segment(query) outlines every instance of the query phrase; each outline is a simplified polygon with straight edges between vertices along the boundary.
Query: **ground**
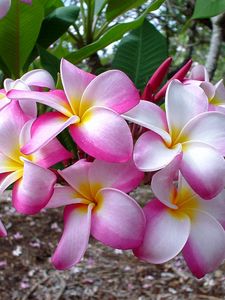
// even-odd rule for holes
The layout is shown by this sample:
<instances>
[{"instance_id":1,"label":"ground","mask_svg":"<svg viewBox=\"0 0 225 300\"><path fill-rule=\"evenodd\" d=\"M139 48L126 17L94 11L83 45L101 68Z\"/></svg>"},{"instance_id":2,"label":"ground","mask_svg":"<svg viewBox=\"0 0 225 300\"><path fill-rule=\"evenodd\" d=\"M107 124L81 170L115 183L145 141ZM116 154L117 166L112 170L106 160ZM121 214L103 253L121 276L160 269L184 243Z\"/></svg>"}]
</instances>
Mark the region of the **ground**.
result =
<instances>
[{"instance_id":1,"label":"ground","mask_svg":"<svg viewBox=\"0 0 225 300\"><path fill-rule=\"evenodd\" d=\"M163 265L153 265L141 262L133 256L131 251L114 250L91 239L88 249L82 262L67 271L56 271L51 264L50 259L61 233L63 227L62 220L62 210L51 209L34 216L24 216L17 214L11 206L10 192L6 192L1 202L0 216L8 230L8 237L0 240L1 245L0 258L0 300L29 300L33 299L42 300L74 300L78 299L87 300L95 299L106 300L126 299L133 300L181 300L185 299L196 300L212 300L225 299L225 264L213 273L200 280L195 279L188 270L181 256ZM136 191L134 195L138 201L142 201L150 196L146 187Z\"/></svg>"}]
</instances>

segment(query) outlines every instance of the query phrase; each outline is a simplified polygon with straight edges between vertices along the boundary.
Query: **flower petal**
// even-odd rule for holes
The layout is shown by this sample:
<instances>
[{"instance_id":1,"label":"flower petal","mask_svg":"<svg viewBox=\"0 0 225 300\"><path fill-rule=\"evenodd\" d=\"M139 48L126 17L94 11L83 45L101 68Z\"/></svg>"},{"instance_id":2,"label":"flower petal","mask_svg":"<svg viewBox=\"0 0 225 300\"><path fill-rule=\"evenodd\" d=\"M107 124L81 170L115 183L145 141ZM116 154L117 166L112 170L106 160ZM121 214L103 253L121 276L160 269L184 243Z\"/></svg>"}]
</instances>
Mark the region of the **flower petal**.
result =
<instances>
[{"instance_id":1,"label":"flower petal","mask_svg":"<svg viewBox=\"0 0 225 300\"><path fill-rule=\"evenodd\" d=\"M154 199L145 206L144 211L147 220L144 238L143 242L139 248L133 250L135 255L141 259L149 262L158 264L163 263L171 259L177 255L181 251L185 244L188 238L190 230L190 220L188 216L175 210L170 210L158 201Z\"/></svg>"},{"instance_id":2,"label":"flower petal","mask_svg":"<svg viewBox=\"0 0 225 300\"><path fill-rule=\"evenodd\" d=\"M161 137L157 134L153 132L149 131L143 134L137 141L134 148L134 161L139 170L146 171L153 171L158 170L164 167L170 163L175 157L177 155L181 152L182 149L180 144L178 144L172 148L168 148Z\"/></svg>"},{"instance_id":3,"label":"flower petal","mask_svg":"<svg viewBox=\"0 0 225 300\"><path fill-rule=\"evenodd\" d=\"M56 90L47 92L27 91L16 90L12 90L7 93L7 97L10 99L23 101L26 102L30 102L32 101L44 104L49 106L68 117L71 117L73 114L67 99L63 91L59 90Z\"/></svg>"},{"instance_id":4,"label":"flower petal","mask_svg":"<svg viewBox=\"0 0 225 300\"><path fill-rule=\"evenodd\" d=\"M132 137L127 123L123 120L121 116L111 110L101 107L93 107L86 112L82 118L81 123L74 125L70 126L70 131L71 135L80 148L87 153L92 156L98 159L105 160L111 162L123 162L127 161L131 158L133 145Z\"/></svg>"},{"instance_id":5,"label":"flower petal","mask_svg":"<svg viewBox=\"0 0 225 300\"><path fill-rule=\"evenodd\" d=\"M74 113L77 114L79 113L79 109L82 96L84 91L88 85L96 76L90 73L84 71L78 68L63 58L61 61L61 75L62 81L67 98L72 108Z\"/></svg>"},{"instance_id":6,"label":"flower petal","mask_svg":"<svg viewBox=\"0 0 225 300\"><path fill-rule=\"evenodd\" d=\"M0 111L0 151L10 158L19 160L20 152L19 138L20 132L22 128L26 121L28 121L28 117L24 114L16 101L12 101L9 105L7 105L4 109Z\"/></svg>"},{"instance_id":7,"label":"flower petal","mask_svg":"<svg viewBox=\"0 0 225 300\"><path fill-rule=\"evenodd\" d=\"M223 191L210 201L199 200L200 209L199 207L199 209L206 212L212 216L218 221L220 222L224 229L225 229L225 191L223 188Z\"/></svg>"},{"instance_id":8,"label":"flower petal","mask_svg":"<svg viewBox=\"0 0 225 300\"><path fill-rule=\"evenodd\" d=\"M0 174L0 194L4 192L9 186L15 182L20 178L23 176L23 170L22 168L18 170L13 172Z\"/></svg>"},{"instance_id":9,"label":"flower petal","mask_svg":"<svg viewBox=\"0 0 225 300\"><path fill-rule=\"evenodd\" d=\"M133 159L125 163L110 163L103 161L99 160L95 160L92 164L88 174L89 180L91 186L92 194L95 195L99 188L113 187L127 193L131 191L138 186L144 177L144 173L138 170L134 164Z\"/></svg>"},{"instance_id":10,"label":"flower petal","mask_svg":"<svg viewBox=\"0 0 225 300\"><path fill-rule=\"evenodd\" d=\"M91 163L86 161L85 159L82 159L70 166L61 171L59 170L58 172L71 187L76 191L82 195L82 196L90 199L91 195L90 187L88 177L88 173L91 166Z\"/></svg>"},{"instance_id":11,"label":"flower petal","mask_svg":"<svg viewBox=\"0 0 225 300\"><path fill-rule=\"evenodd\" d=\"M173 202L176 191L176 189L174 185L174 179L175 179L179 169L182 158L182 154L179 154L164 168L153 175L151 183L151 187L154 194L158 199L161 202L167 206L171 208L172 208L176 209L177 207Z\"/></svg>"},{"instance_id":12,"label":"flower petal","mask_svg":"<svg viewBox=\"0 0 225 300\"><path fill-rule=\"evenodd\" d=\"M25 82L28 86L45 87L50 89L54 89L55 88L55 84L53 79L49 72L45 71L47 70L40 69L36 69L28 72L23 75L20 79Z\"/></svg>"},{"instance_id":13,"label":"flower petal","mask_svg":"<svg viewBox=\"0 0 225 300\"><path fill-rule=\"evenodd\" d=\"M144 232L145 224L145 218L142 210L139 206L131 197L124 193L118 190L110 188L106 188L100 190L96 196L97 201L97 205L94 209L92 219L91 234L98 240L105 244L110 246L114 248L123 249L131 249L139 246L142 241Z\"/></svg>"},{"instance_id":14,"label":"flower petal","mask_svg":"<svg viewBox=\"0 0 225 300\"><path fill-rule=\"evenodd\" d=\"M64 229L63 233L56 250L52 258L52 262L56 268L61 270L70 268L81 260L87 248L89 238L90 234L91 216L92 204L88 206L80 204L76 204L74 205L70 205L65 208L64 215Z\"/></svg>"},{"instance_id":15,"label":"flower petal","mask_svg":"<svg viewBox=\"0 0 225 300\"><path fill-rule=\"evenodd\" d=\"M168 124L171 135L174 142L185 124L198 114L204 112L208 110L208 99L204 92L200 87L191 85L186 85L181 83L177 80L173 80L168 87L166 94L165 103Z\"/></svg>"},{"instance_id":16,"label":"flower petal","mask_svg":"<svg viewBox=\"0 0 225 300\"><path fill-rule=\"evenodd\" d=\"M111 109L119 113L123 113L127 111L139 103L140 98L139 93L132 82L126 74L118 70L111 70L103 73L97 76L88 86L85 90L81 100L79 115L83 115L88 109L94 106L100 106Z\"/></svg>"},{"instance_id":17,"label":"flower petal","mask_svg":"<svg viewBox=\"0 0 225 300\"><path fill-rule=\"evenodd\" d=\"M209 81L209 78L208 73L205 67L205 66L199 64L195 66L194 66L191 71L190 78L190 79L194 80L203 81Z\"/></svg>"},{"instance_id":18,"label":"flower petal","mask_svg":"<svg viewBox=\"0 0 225 300\"><path fill-rule=\"evenodd\" d=\"M32 154L32 161L36 163L40 166L47 168L61 161L71 158L72 154L62 146L60 142L55 138L54 139L49 142L49 143ZM24 146L26 144L30 141L31 137L31 130L34 120L35 119L27 121L20 132L20 147Z\"/></svg>"},{"instance_id":19,"label":"flower petal","mask_svg":"<svg viewBox=\"0 0 225 300\"><path fill-rule=\"evenodd\" d=\"M72 204L79 203L88 204L91 202L83 198L80 198L76 197L76 193L75 193L74 189L69 186L57 186L54 188L54 192L51 198L45 207L46 208L55 208Z\"/></svg>"},{"instance_id":20,"label":"flower petal","mask_svg":"<svg viewBox=\"0 0 225 300\"><path fill-rule=\"evenodd\" d=\"M188 141L199 141L210 145L220 151L222 155L225 155L225 114L218 112L211 111L209 112L203 113L192 119L183 129L177 141L182 143Z\"/></svg>"},{"instance_id":21,"label":"flower petal","mask_svg":"<svg viewBox=\"0 0 225 300\"><path fill-rule=\"evenodd\" d=\"M197 278L201 278L206 274L215 270L223 261L225 257L225 232L223 228L213 217L208 214L198 210L198 213L194 221L192 222L190 235L186 244L183 250L183 255L185 259L187 264L191 271Z\"/></svg>"},{"instance_id":22,"label":"flower petal","mask_svg":"<svg viewBox=\"0 0 225 300\"><path fill-rule=\"evenodd\" d=\"M34 152L40 148L45 146L52 140L61 132L70 125L79 121L79 119L77 116L73 116L69 118L65 117L63 114L56 112L47 112L36 119L32 125L31 130L31 140L25 145L21 148L21 151L25 154L29 154Z\"/></svg>"},{"instance_id":23,"label":"flower petal","mask_svg":"<svg viewBox=\"0 0 225 300\"><path fill-rule=\"evenodd\" d=\"M141 100L139 104L124 114L123 115L124 118L129 121L149 129L160 135L169 145L171 142L171 138L168 132L168 127L165 112L158 106L152 103L147 101Z\"/></svg>"},{"instance_id":24,"label":"flower petal","mask_svg":"<svg viewBox=\"0 0 225 300\"><path fill-rule=\"evenodd\" d=\"M54 185L56 181L56 177L54 173L49 170L36 165L28 160L23 158L24 164L24 171L23 176L21 180L17 181L13 188L12 198L13 204L17 211L24 214L34 214L38 212L45 207L47 203L50 199L53 193L54 189Z\"/></svg>"},{"instance_id":25,"label":"flower petal","mask_svg":"<svg viewBox=\"0 0 225 300\"><path fill-rule=\"evenodd\" d=\"M0 7L0 19L2 19L8 12L10 8L11 4L11 0L1 0Z\"/></svg>"},{"instance_id":26,"label":"flower petal","mask_svg":"<svg viewBox=\"0 0 225 300\"><path fill-rule=\"evenodd\" d=\"M183 157L180 168L182 174L188 183L191 187L198 195L204 199L211 199L223 190L225 183L225 162L223 156L218 153L214 148L206 144L199 142L188 142L183 144Z\"/></svg>"},{"instance_id":27,"label":"flower petal","mask_svg":"<svg viewBox=\"0 0 225 300\"><path fill-rule=\"evenodd\" d=\"M0 173L11 172L15 171L22 167L22 166L19 162L15 161L1 153L0 154Z\"/></svg>"}]
</instances>

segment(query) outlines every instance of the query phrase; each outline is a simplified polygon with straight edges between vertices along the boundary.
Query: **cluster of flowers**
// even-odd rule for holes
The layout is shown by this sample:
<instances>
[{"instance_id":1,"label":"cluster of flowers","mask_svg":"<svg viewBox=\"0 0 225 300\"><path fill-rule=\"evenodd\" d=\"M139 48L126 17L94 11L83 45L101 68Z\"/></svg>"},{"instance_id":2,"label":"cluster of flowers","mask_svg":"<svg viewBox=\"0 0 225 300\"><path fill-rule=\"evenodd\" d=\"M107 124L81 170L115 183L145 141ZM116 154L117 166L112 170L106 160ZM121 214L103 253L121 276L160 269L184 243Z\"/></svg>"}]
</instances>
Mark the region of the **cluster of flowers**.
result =
<instances>
[{"instance_id":1,"label":"cluster of flowers","mask_svg":"<svg viewBox=\"0 0 225 300\"><path fill-rule=\"evenodd\" d=\"M182 80L173 80L154 96L155 91L162 81L162 75L168 67L170 60L166 61L156 72L147 85L141 101L139 92L128 77L122 71L112 70L95 76L76 67L65 60L61 60L61 78L63 90L56 90L50 74L43 70L36 70L29 72L16 81L9 79L4 80L4 89L0 91L0 193L13 183L12 202L17 211L24 214L35 214L43 210L64 206L64 231L52 259L54 266L58 269L70 268L81 260L86 250L90 235L108 246L120 249L132 249L135 255L141 259L151 263L164 263L182 251L184 258L193 274L199 278L218 267L225 258L225 178L225 90L222 80L214 86L209 82L205 68L199 65L193 68L189 77ZM54 172L50 167L61 161L74 161L73 154L59 142L56 136L67 128L79 150L85 154L88 159L80 159L66 168ZM156 196L142 209L138 203L127 194L134 189L143 181L144 172L152 172L151 188ZM37 116L37 102L46 105L53 110ZM165 93L165 111L153 102ZM6 236L6 230L1 222L1 236Z\"/></svg>"}]
</instances>

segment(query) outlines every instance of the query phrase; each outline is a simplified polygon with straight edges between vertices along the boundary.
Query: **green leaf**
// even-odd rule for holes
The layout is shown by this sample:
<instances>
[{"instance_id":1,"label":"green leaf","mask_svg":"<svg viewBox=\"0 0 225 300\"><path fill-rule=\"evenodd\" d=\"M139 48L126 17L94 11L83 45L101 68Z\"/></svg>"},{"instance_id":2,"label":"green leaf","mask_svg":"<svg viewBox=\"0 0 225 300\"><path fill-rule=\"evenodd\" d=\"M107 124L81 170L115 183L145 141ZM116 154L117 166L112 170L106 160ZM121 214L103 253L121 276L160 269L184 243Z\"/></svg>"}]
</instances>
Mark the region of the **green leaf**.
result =
<instances>
[{"instance_id":1,"label":"green leaf","mask_svg":"<svg viewBox=\"0 0 225 300\"><path fill-rule=\"evenodd\" d=\"M95 0L94 14L97 15L100 13L108 1L106 0Z\"/></svg>"},{"instance_id":2,"label":"green leaf","mask_svg":"<svg viewBox=\"0 0 225 300\"><path fill-rule=\"evenodd\" d=\"M121 70L127 74L139 89L143 89L145 86L149 78L154 72L161 63L166 59L168 55L166 38L150 23L146 19L143 24L138 28L134 30L122 39L119 45L114 59L112 63L112 67Z\"/></svg>"},{"instance_id":3,"label":"green leaf","mask_svg":"<svg viewBox=\"0 0 225 300\"><path fill-rule=\"evenodd\" d=\"M47 48L58 39L66 32L70 25L74 23L76 20L79 14L79 8L75 6L71 6L67 7L61 7L57 8L46 17L43 22L40 31L37 41L37 44L44 48ZM35 46L26 63L26 68L29 68L28 67L38 55L38 51L36 46Z\"/></svg>"},{"instance_id":4,"label":"green leaf","mask_svg":"<svg viewBox=\"0 0 225 300\"><path fill-rule=\"evenodd\" d=\"M192 19L207 18L218 15L219 14L225 12L225 0L196 0L196 2L194 12L192 18Z\"/></svg>"},{"instance_id":5,"label":"green leaf","mask_svg":"<svg viewBox=\"0 0 225 300\"><path fill-rule=\"evenodd\" d=\"M39 0L42 4L44 8L45 12L45 16L49 14L55 9L59 7L64 6L62 1L60 0L48 1L50 0Z\"/></svg>"},{"instance_id":6,"label":"green leaf","mask_svg":"<svg viewBox=\"0 0 225 300\"><path fill-rule=\"evenodd\" d=\"M10 10L6 17L0 20L0 56L3 61L10 71L15 77L18 77L23 66L25 62L33 48L36 42L44 15L43 5L37 0L33 0L31 5L26 4L18 0L13 0Z\"/></svg>"},{"instance_id":7,"label":"green leaf","mask_svg":"<svg viewBox=\"0 0 225 300\"><path fill-rule=\"evenodd\" d=\"M49 46L64 34L67 30L71 24L74 24L78 17L79 13L79 8L73 5L71 6L65 7L61 7L57 8L46 17L43 22L41 28L37 43L43 47L47 48Z\"/></svg>"},{"instance_id":8,"label":"green leaf","mask_svg":"<svg viewBox=\"0 0 225 300\"><path fill-rule=\"evenodd\" d=\"M60 67L60 61L57 57L53 55L45 49L40 46L37 46L40 57L41 64L43 68L49 72L52 76L54 79L56 83L57 80L57 75L59 71Z\"/></svg>"},{"instance_id":9,"label":"green leaf","mask_svg":"<svg viewBox=\"0 0 225 300\"><path fill-rule=\"evenodd\" d=\"M140 26L143 22L145 18L148 13L159 8L160 6L165 0L157 0L152 3L152 4L148 6L144 12L140 15L140 17L133 21L126 23L118 24L108 29L108 31L104 34L96 41L91 44L88 45L75 52L73 52L67 56L66 55L66 59L75 64L79 62L83 59L88 57L99 50L104 48L110 44L122 38L123 35L127 32Z\"/></svg>"},{"instance_id":10,"label":"green leaf","mask_svg":"<svg viewBox=\"0 0 225 300\"><path fill-rule=\"evenodd\" d=\"M147 1L143 0L131 0L127 1L115 0L108 0L108 4L106 12L106 17L108 21L112 21L113 20L118 16L133 8L135 8L141 5Z\"/></svg>"}]
</instances>

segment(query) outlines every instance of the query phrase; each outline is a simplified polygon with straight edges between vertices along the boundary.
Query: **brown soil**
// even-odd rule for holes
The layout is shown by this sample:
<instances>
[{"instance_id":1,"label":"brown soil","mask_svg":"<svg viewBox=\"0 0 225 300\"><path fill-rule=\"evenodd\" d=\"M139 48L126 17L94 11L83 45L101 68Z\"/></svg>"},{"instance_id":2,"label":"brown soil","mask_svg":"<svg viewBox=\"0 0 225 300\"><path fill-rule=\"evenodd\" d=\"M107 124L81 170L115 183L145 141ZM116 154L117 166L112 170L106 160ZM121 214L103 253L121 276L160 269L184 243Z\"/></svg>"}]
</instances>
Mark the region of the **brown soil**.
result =
<instances>
[{"instance_id":1,"label":"brown soil","mask_svg":"<svg viewBox=\"0 0 225 300\"><path fill-rule=\"evenodd\" d=\"M32 299L49 300L89 299L112 300L119 299L140 300L159 299L174 300L190 299L195 300L212 300L225 299L225 265L213 273L200 280L195 279L188 270L181 256L163 265L153 265L138 261L130 251L122 251L109 248L91 239L88 249L82 262L67 271L58 271L53 268L50 261L50 257L53 252L61 233L62 227L62 210L55 209L43 212L35 216L24 216L17 214L11 206L10 192L6 192L1 202L0 216L8 230L8 237L0 240L1 245L0 258L0 300L28 300ZM149 197L145 189L140 189L133 194L139 201Z\"/></svg>"}]
</instances>

